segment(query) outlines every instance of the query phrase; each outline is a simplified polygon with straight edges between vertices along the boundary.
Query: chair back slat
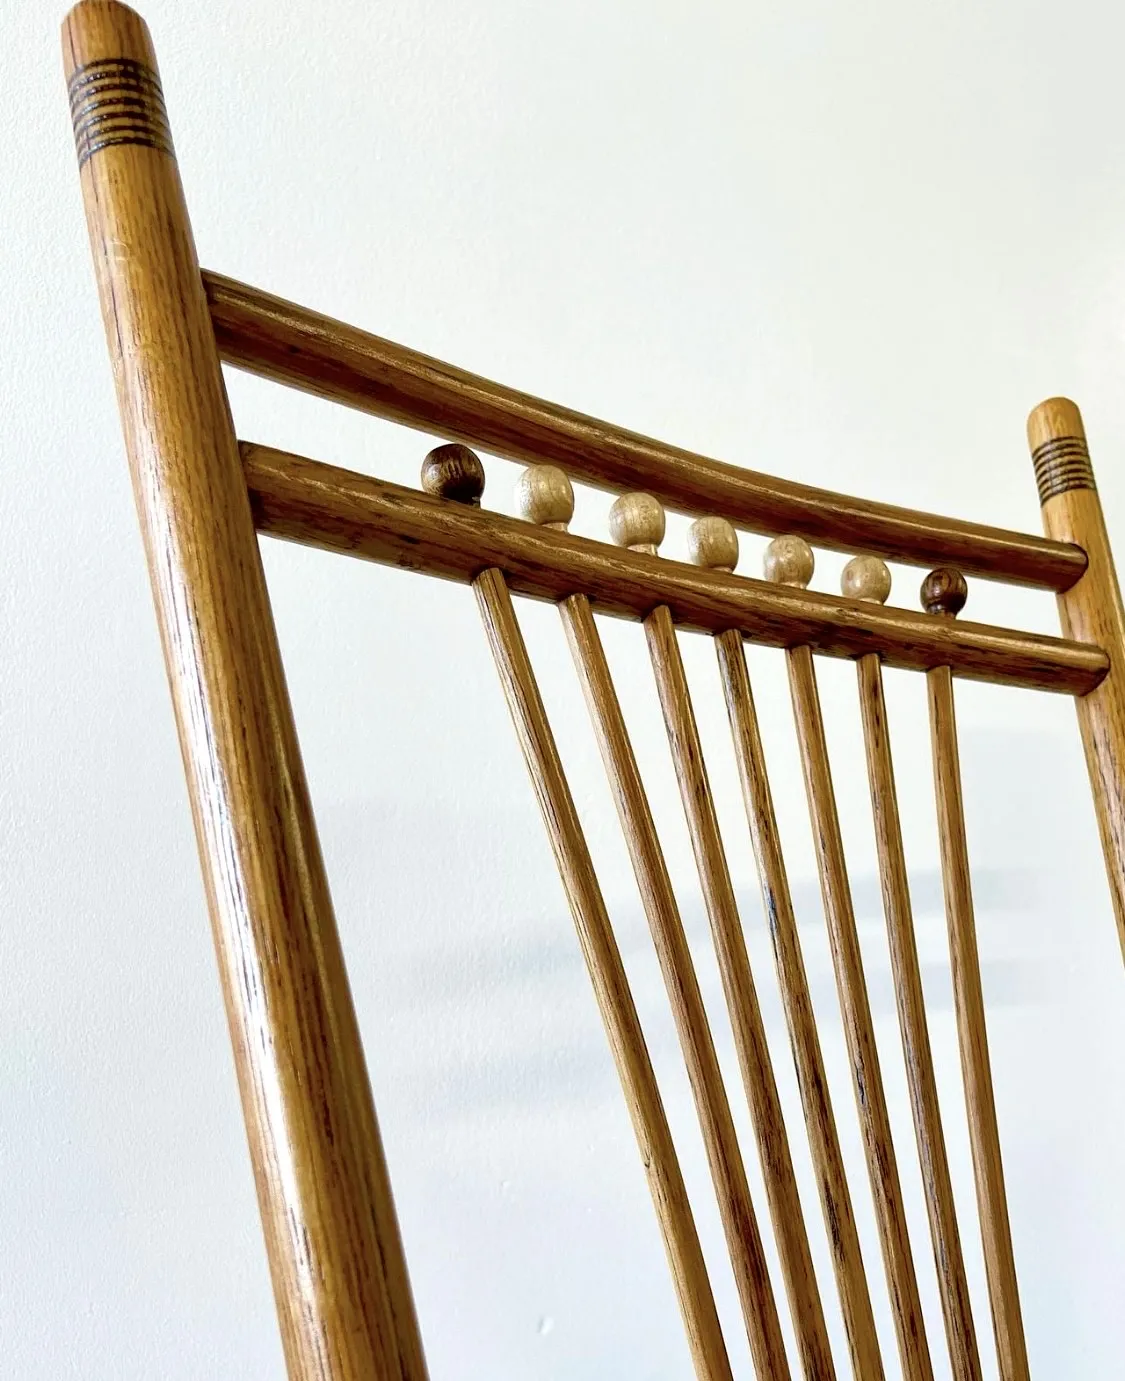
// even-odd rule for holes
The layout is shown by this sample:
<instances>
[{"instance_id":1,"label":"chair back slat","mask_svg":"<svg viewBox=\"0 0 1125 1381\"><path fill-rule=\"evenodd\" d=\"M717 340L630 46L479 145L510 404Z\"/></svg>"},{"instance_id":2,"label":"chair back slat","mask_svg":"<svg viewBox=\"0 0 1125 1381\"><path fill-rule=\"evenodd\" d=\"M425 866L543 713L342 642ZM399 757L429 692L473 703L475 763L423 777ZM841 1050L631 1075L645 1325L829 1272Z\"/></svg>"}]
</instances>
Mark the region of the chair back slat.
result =
<instances>
[{"instance_id":1,"label":"chair back slat","mask_svg":"<svg viewBox=\"0 0 1125 1381\"><path fill-rule=\"evenodd\" d=\"M804 963L795 913L786 870L741 633L731 629L715 639L746 811L815 1172L849 1348L853 1376L859 1381L880 1381L884 1374L866 1272Z\"/></svg>"},{"instance_id":2,"label":"chair back slat","mask_svg":"<svg viewBox=\"0 0 1125 1381\"><path fill-rule=\"evenodd\" d=\"M953 1381L980 1381L981 1369L940 1109L912 912L888 729L881 663L874 653L858 660L857 675L880 879L903 1054Z\"/></svg>"},{"instance_id":3,"label":"chair back slat","mask_svg":"<svg viewBox=\"0 0 1125 1381\"><path fill-rule=\"evenodd\" d=\"M805 1352L813 1350L806 1375L831 1374L824 1322L761 1012L719 827L674 624L667 606L659 606L646 620L645 629L668 740L711 929L743 1079L752 1114L777 1242L798 1333Z\"/></svg>"},{"instance_id":4,"label":"chair back slat","mask_svg":"<svg viewBox=\"0 0 1125 1381\"><path fill-rule=\"evenodd\" d=\"M932 1370L871 1013L842 842L812 652L807 646L786 651L790 689L839 1001L852 1070L855 1096L902 1370L905 1381L932 1381Z\"/></svg>"},{"instance_id":5,"label":"chair back slat","mask_svg":"<svg viewBox=\"0 0 1125 1381\"><path fill-rule=\"evenodd\" d=\"M699 1381L731 1381L732 1375L710 1284L682 1174L629 984L572 796L503 575L494 568L479 575L473 586L485 629L566 894L625 1095L646 1170Z\"/></svg>"},{"instance_id":6,"label":"chair back slat","mask_svg":"<svg viewBox=\"0 0 1125 1381\"><path fill-rule=\"evenodd\" d=\"M935 668L926 674L944 893L957 1026L982 1243L1001 1381L1029 1381L1029 1368L1017 1282L993 1088L970 877L956 728L952 677L948 668Z\"/></svg>"}]
</instances>

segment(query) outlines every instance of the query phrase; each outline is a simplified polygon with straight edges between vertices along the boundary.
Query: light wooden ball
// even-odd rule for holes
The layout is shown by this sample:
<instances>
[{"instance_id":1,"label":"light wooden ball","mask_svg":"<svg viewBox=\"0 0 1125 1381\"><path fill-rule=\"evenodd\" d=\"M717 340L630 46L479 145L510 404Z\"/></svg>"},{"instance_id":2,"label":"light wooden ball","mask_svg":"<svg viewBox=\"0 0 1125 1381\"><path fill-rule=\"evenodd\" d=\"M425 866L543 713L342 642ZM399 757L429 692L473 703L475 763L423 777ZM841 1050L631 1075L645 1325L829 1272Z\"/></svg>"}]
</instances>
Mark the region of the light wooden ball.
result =
<instances>
[{"instance_id":1,"label":"light wooden ball","mask_svg":"<svg viewBox=\"0 0 1125 1381\"><path fill-rule=\"evenodd\" d=\"M770 582L806 589L812 578L815 567L815 559L812 549L804 539L795 535L783 535L775 538L769 543L764 553L763 566L765 577Z\"/></svg>"},{"instance_id":2,"label":"light wooden ball","mask_svg":"<svg viewBox=\"0 0 1125 1381\"><path fill-rule=\"evenodd\" d=\"M662 505L651 495L641 492L623 494L612 504L609 515L609 526L611 538L615 544L631 549L655 553L665 535L665 514Z\"/></svg>"},{"instance_id":3,"label":"light wooden ball","mask_svg":"<svg viewBox=\"0 0 1125 1381\"><path fill-rule=\"evenodd\" d=\"M963 609L968 597L967 583L960 571L949 567L939 567L928 574L923 581L920 594L922 606L927 613L955 617Z\"/></svg>"},{"instance_id":4,"label":"light wooden ball","mask_svg":"<svg viewBox=\"0 0 1125 1381\"><path fill-rule=\"evenodd\" d=\"M544 464L529 467L523 471L516 484L516 497L518 510L523 518L535 524L565 530L573 516L574 506L574 491L568 475L558 467Z\"/></svg>"},{"instance_id":5,"label":"light wooden ball","mask_svg":"<svg viewBox=\"0 0 1125 1381\"><path fill-rule=\"evenodd\" d=\"M459 443L447 443L434 448L425 456L421 471L421 485L426 493L468 505L478 506L485 487L485 471L479 457L468 447Z\"/></svg>"},{"instance_id":6,"label":"light wooden ball","mask_svg":"<svg viewBox=\"0 0 1125 1381\"><path fill-rule=\"evenodd\" d=\"M874 555L861 555L853 558L845 566L841 575L841 592L849 598L883 605L889 596L892 582L890 570L884 561Z\"/></svg>"},{"instance_id":7,"label":"light wooden ball","mask_svg":"<svg viewBox=\"0 0 1125 1381\"><path fill-rule=\"evenodd\" d=\"M720 516L706 516L697 519L690 525L687 536L689 556L694 564L710 569L732 572L737 564L739 555L738 533L730 522Z\"/></svg>"}]
</instances>

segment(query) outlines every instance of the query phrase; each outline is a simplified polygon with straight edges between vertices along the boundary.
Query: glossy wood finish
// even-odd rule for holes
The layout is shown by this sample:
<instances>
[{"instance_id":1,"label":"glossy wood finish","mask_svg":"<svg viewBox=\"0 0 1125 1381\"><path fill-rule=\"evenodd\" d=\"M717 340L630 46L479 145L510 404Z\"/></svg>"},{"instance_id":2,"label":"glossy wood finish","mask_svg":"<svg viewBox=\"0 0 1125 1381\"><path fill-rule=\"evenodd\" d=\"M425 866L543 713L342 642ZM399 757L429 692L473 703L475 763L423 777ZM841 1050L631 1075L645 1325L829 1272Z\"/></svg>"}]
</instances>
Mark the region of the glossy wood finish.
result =
<instances>
[{"instance_id":1,"label":"glossy wood finish","mask_svg":"<svg viewBox=\"0 0 1125 1381\"><path fill-rule=\"evenodd\" d=\"M746 1260L747 1223L754 1224L754 1213L736 1131L691 953L650 808L589 600L581 594L568 597L558 607L596 736L656 950L685 1061L732 1264L751 1340L760 1303L757 1291L747 1288L751 1263ZM573 513L573 494L564 473L555 467L533 466L519 480L517 503L525 520L553 524L564 530ZM642 503L620 506L618 535L657 542L663 534L663 514ZM803 1344L803 1318L797 1325L803 1353L814 1365L808 1376L830 1376L813 1344Z\"/></svg>"},{"instance_id":2,"label":"glossy wood finish","mask_svg":"<svg viewBox=\"0 0 1125 1381\"><path fill-rule=\"evenodd\" d=\"M105 0L87 0L71 11L63 27L63 54L75 120L83 196L132 477L178 725L288 1371L293 1381L424 1381L426 1370L361 1046L310 806L240 462L147 29L131 9Z\"/></svg>"},{"instance_id":3,"label":"glossy wood finish","mask_svg":"<svg viewBox=\"0 0 1125 1381\"><path fill-rule=\"evenodd\" d=\"M903 1374L907 1381L932 1381L932 1373L879 1062L834 795L812 652L806 645L786 652L792 701L843 1023L852 1067L856 1100Z\"/></svg>"},{"instance_id":4,"label":"glossy wood finish","mask_svg":"<svg viewBox=\"0 0 1125 1381\"><path fill-rule=\"evenodd\" d=\"M1061 625L1067 636L1083 641L1095 641L1108 652L1112 671L1098 687L1077 700L1077 711L1122 950L1125 955L1125 612L1114 560L1088 454L1084 428L1078 408L1067 399L1054 398L1038 406L1028 420L1028 437L1039 483L1044 529L1050 536L1080 543L1088 557L1088 572L1058 601Z\"/></svg>"},{"instance_id":5,"label":"glossy wood finish","mask_svg":"<svg viewBox=\"0 0 1125 1381\"><path fill-rule=\"evenodd\" d=\"M1028 1381L1029 1374L1006 1197L988 1047L961 790L952 678L947 668L937 668L927 673L928 696L945 902L958 1033L982 1241L1001 1381Z\"/></svg>"},{"instance_id":6,"label":"glossy wood finish","mask_svg":"<svg viewBox=\"0 0 1125 1381\"><path fill-rule=\"evenodd\" d=\"M478 604L509 708L564 887L633 1122L682 1311L696 1373L700 1381L730 1381L731 1373L711 1290L680 1168L621 957L506 583L498 569L484 571L474 583Z\"/></svg>"},{"instance_id":7,"label":"glossy wood finish","mask_svg":"<svg viewBox=\"0 0 1125 1381\"><path fill-rule=\"evenodd\" d=\"M574 595L559 606L591 715L664 977L689 1076L750 1342L761 1376L789 1375L778 1360L775 1310L740 1148L698 981L662 851L590 605L585 596ZM767 1128L771 1157L766 1166L772 1208L785 1214L780 1244L804 1372L808 1378L828 1378L834 1374L806 1242L794 1263L793 1241L803 1242L800 1208L792 1182L777 1187L784 1177L775 1171L788 1160L787 1150L776 1150L778 1127Z\"/></svg>"},{"instance_id":8,"label":"glossy wood finish","mask_svg":"<svg viewBox=\"0 0 1125 1381\"><path fill-rule=\"evenodd\" d=\"M206 273L205 284L220 352L227 363L333 400L527 464L550 462L562 467L574 478L617 491L646 490L671 508L693 515L717 513L762 534L800 532L817 545L920 564L951 563L970 573L1059 590L1074 584L1086 566L1080 549L1036 537L858 499L758 473L665 444L508 388L217 274Z\"/></svg>"},{"instance_id":9,"label":"glossy wood finish","mask_svg":"<svg viewBox=\"0 0 1125 1381\"><path fill-rule=\"evenodd\" d=\"M678 1296L698 1381L731 1381L730 1366L684 1182L629 985L587 845L503 574L495 568L480 573L473 586L496 666L553 851L634 1126ZM424 459L420 482L438 502L478 506L486 478L478 456L462 444L447 444L434 448ZM544 521L567 522L574 503L564 474L534 476L525 499Z\"/></svg>"},{"instance_id":10,"label":"glossy wood finish","mask_svg":"<svg viewBox=\"0 0 1125 1381\"><path fill-rule=\"evenodd\" d=\"M773 1225L807 1375L814 1378L834 1374L791 1157L762 1017L713 801L674 624L667 606L660 606L645 621L646 636L681 797L711 929L742 1076L754 1124ZM775 1375L759 1360L759 1376Z\"/></svg>"},{"instance_id":11,"label":"glossy wood finish","mask_svg":"<svg viewBox=\"0 0 1125 1381\"><path fill-rule=\"evenodd\" d=\"M957 675L1082 695L1098 683L1109 663L1098 647L968 623L947 623L913 611L877 608L840 597L788 588L632 552L496 514L434 499L417 491L259 445L241 443L244 465L258 530L285 539L466 582L490 566L503 569L513 592L557 603L571 593L588 593L597 611L642 620L657 604L667 603L679 628L714 633L737 627L758 643L781 647L807 643L820 653L848 658L878 651L887 665L923 670L934 665L951 665Z\"/></svg>"},{"instance_id":12,"label":"glossy wood finish","mask_svg":"<svg viewBox=\"0 0 1125 1381\"><path fill-rule=\"evenodd\" d=\"M887 927L901 1039L952 1374L956 1381L979 1381L981 1370L942 1123L914 928L892 760L880 661L874 654L858 660L857 674L884 911Z\"/></svg>"},{"instance_id":13,"label":"glossy wood finish","mask_svg":"<svg viewBox=\"0 0 1125 1381\"><path fill-rule=\"evenodd\" d=\"M795 913L787 878L741 634L731 629L715 639L746 809L815 1170L855 1381L880 1381L884 1374L854 1214L802 955Z\"/></svg>"}]
</instances>

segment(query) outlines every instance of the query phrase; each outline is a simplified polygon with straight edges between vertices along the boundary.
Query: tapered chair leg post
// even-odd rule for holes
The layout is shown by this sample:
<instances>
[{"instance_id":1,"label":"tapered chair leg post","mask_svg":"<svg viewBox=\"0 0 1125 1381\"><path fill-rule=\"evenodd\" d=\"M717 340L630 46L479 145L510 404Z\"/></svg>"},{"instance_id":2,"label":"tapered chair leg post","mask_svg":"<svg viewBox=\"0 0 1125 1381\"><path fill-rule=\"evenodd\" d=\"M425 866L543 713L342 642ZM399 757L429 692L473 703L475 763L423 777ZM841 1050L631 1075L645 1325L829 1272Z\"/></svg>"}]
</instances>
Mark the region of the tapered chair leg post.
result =
<instances>
[{"instance_id":1,"label":"tapered chair leg post","mask_svg":"<svg viewBox=\"0 0 1125 1381\"><path fill-rule=\"evenodd\" d=\"M64 21L63 48L88 225L132 475L189 787L287 1366L294 1381L424 1381L426 1370L365 1064L312 814L244 480L149 36L141 18L114 0L84 0Z\"/></svg>"},{"instance_id":2,"label":"tapered chair leg post","mask_svg":"<svg viewBox=\"0 0 1125 1381\"><path fill-rule=\"evenodd\" d=\"M1058 597L1061 626L1067 638L1099 644L1110 656L1110 672L1095 689L1075 700L1121 947L1125 956L1125 610L1101 504L1096 488L1079 408L1065 398L1053 398L1036 407L1028 420L1028 437L1037 481L1045 533L1054 540L1075 543L1086 551L1086 572Z\"/></svg>"}]
</instances>

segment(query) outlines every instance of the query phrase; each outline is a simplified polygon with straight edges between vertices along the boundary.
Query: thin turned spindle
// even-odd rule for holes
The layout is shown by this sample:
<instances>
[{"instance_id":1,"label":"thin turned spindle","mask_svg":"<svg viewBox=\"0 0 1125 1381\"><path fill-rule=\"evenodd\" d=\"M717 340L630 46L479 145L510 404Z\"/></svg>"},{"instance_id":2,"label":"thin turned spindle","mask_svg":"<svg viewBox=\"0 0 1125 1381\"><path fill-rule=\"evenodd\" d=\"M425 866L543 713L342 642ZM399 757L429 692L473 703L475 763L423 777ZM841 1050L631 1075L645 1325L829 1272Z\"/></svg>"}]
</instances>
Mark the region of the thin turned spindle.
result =
<instances>
[{"instance_id":1,"label":"thin turned spindle","mask_svg":"<svg viewBox=\"0 0 1125 1381\"><path fill-rule=\"evenodd\" d=\"M987 1282L1001 1381L1028 1381L1029 1373L1007 1203L990 1063L962 798L952 674L949 668L934 668L926 674L944 893L959 1044ZM920 592L924 609L937 617L954 618L964 606L968 594L964 577L954 569L940 568L927 575Z\"/></svg>"},{"instance_id":2,"label":"thin turned spindle","mask_svg":"<svg viewBox=\"0 0 1125 1381\"><path fill-rule=\"evenodd\" d=\"M1110 671L1097 687L1075 700L1105 864L1122 950L1125 955L1125 608L1088 450L1084 426L1078 407L1067 398L1051 398L1032 410L1026 428L1038 487L1044 531L1053 539L1075 544L1088 558L1084 574L1057 596L1061 626L1067 637L1101 646L1109 653Z\"/></svg>"},{"instance_id":3,"label":"thin turned spindle","mask_svg":"<svg viewBox=\"0 0 1125 1381\"><path fill-rule=\"evenodd\" d=\"M981 1371L940 1111L913 920L886 711L881 664L878 654L868 654L857 661L857 675L880 877L901 1038L946 1335L954 1381L979 1381ZM891 576L886 564L876 557L860 556L849 562L842 573L842 594L861 601L884 604L891 590Z\"/></svg>"},{"instance_id":4,"label":"thin turned spindle","mask_svg":"<svg viewBox=\"0 0 1125 1381\"><path fill-rule=\"evenodd\" d=\"M611 786L664 978L690 1080L722 1218L740 1286L747 1279L742 1225L754 1215L737 1135L695 969L653 818L588 597L579 593L561 601L559 608ZM783 1170L772 1188L789 1233L781 1249L790 1256L785 1277L795 1287L790 1297L804 1373L807 1378L832 1378L834 1371L810 1263L800 1257L800 1207L792 1177L786 1182ZM573 513L573 492L565 472L548 465L525 470L519 484L519 508L527 520L564 529ZM745 1310L757 1309L756 1297L742 1291ZM780 1162L771 1142L770 1170Z\"/></svg>"},{"instance_id":5,"label":"thin turned spindle","mask_svg":"<svg viewBox=\"0 0 1125 1381\"><path fill-rule=\"evenodd\" d=\"M831 1358L765 1033L712 798L671 610L661 604L644 621L645 630L679 788L711 928L746 1094L750 1105L778 1245L803 1351L814 1342L815 1375L832 1374ZM750 1210L736 1244L740 1282L758 1375L763 1379L789 1375L774 1300L755 1217ZM654 557L664 534L664 511L660 504L648 494L634 493L618 497L610 511L610 534L617 544Z\"/></svg>"},{"instance_id":6,"label":"thin turned spindle","mask_svg":"<svg viewBox=\"0 0 1125 1381\"><path fill-rule=\"evenodd\" d=\"M698 1381L732 1381L732 1373L683 1178L624 967L504 576L492 567L475 578L474 589L488 639L569 904L638 1141L684 1321ZM422 483L427 493L467 504L478 505L484 486L484 472L478 457L467 447L452 443L432 450L423 464Z\"/></svg>"},{"instance_id":7,"label":"thin turned spindle","mask_svg":"<svg viewBox=\"0 0 1125 1381\"><path fill-rule=\"evenodd\" d=\"M854 1375L857 1381L882 1381L884 1373L857 1229L817 1030L782 851L741 633L733 628L716 636L715 640L744 799L787 1024ZM733 570L738 557L737 535L727 520L715 517L697 520L688 531L691 559L707 569Z\"/></svg>"},{"instance_id":8,"label":"thin turned spindle","mask_svg":"<svg viewBox=\"0 0 1125 1381\"><path fill-rule=\"evenodd\" d=\"M903 1374L907 1381L932 1381L932 1373L879 1062L834 793L812 651L808 646L797 646L786 651L790 688L839 1000L852 1069L855 1094ZM766 549L765 578L778 583L807 587L814 570L812 549L800 537L788 536L773 540Z\"/></svg>"},{"instance_id":9,"label":"thin turned spindle","mask_svg":"<svg viewBox=\"0 0 1125 1381\"><path fill-rule=\"evenodd\" d=\"M133 10L109 0L88 0L72 9L63 25L63 53L90 241L191 803L287 1370L292 1381L425 1381L425 1365L387 1169L290 705L243 473L148 30Z\"/></svg>"}]
</instances>

